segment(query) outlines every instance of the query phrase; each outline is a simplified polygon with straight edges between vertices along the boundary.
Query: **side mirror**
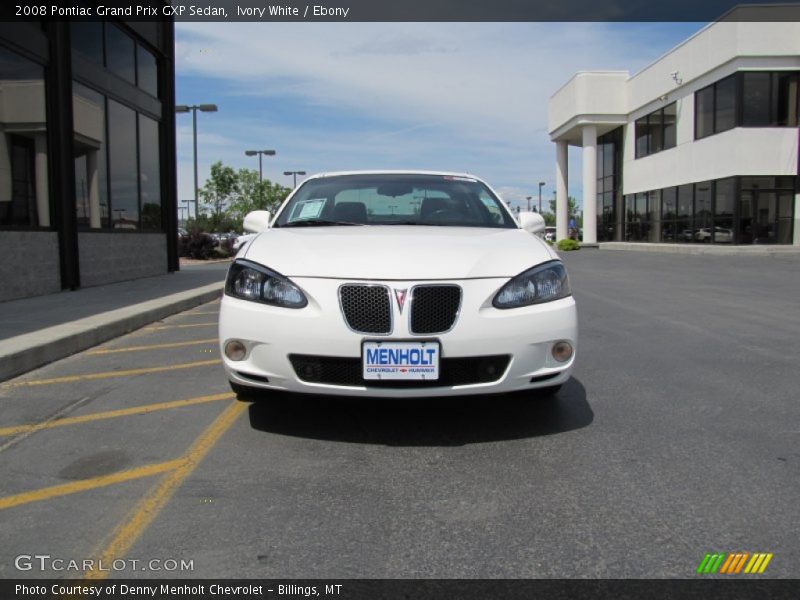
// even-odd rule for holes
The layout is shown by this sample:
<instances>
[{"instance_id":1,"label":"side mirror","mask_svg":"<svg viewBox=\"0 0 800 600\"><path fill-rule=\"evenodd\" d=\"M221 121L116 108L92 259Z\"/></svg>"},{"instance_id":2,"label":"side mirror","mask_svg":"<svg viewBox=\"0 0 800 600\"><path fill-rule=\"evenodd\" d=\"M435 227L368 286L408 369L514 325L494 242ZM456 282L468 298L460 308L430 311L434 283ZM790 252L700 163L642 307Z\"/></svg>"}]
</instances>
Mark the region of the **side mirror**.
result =
<instances>
[{"instance_id":1,"label":"side mirror","mask_svg":"<svg viewBox=\"0 0 800 600\"><path fill-rule=\"evenodd\" d=\"M530 233L538 233L544 231L545 227L545 220L541 214L534 212L521 211L518 218L521 228Z\"/></svg>"},{"instance_id":2,"label":"side mirror","mask_svg":"<svg viewBox=\"0 0 800 600\"><path fill-rule=\"evenodd\" d=\"M270 211L261 210L257 210L249 213L244 217L243 228L246 232L259 233L268 229L270 224L271 216Z\"/></svg>"}]
</instances>

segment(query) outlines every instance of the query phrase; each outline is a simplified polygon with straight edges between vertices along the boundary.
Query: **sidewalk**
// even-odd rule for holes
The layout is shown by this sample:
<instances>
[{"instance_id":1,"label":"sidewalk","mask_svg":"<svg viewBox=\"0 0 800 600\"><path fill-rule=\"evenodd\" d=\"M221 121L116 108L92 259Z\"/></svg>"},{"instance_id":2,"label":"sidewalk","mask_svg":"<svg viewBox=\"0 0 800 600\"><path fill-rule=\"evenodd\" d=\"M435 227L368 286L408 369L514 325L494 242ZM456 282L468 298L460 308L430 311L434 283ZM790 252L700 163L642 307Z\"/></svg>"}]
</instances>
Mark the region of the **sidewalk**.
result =
<instances>
[{"instance_id":1,"label":"sidewalk","mask_svg":"<svg viewBox=\"0 0 800 600\"><path fill-rule=\"evenodd\" d=\"M229 262L198 265L184 265L179 272L119 283L0 303L0 382L98 344L173 314L212 300L220 295Z\"/></svg>"}]
</instances>

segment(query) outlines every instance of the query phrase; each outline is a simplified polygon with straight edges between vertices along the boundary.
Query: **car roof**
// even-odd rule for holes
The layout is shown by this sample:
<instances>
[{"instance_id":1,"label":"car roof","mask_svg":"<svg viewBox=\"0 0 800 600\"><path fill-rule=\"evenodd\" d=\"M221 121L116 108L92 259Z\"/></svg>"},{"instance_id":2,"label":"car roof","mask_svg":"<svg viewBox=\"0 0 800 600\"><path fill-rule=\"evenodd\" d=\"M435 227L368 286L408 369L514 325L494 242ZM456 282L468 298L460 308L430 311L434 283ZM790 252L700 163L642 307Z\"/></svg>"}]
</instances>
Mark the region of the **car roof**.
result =
<instances>
[{"instance_id":1,"label":"car roof","mask_svg":"<svg viewBox=\"0 0 800 600\"><path fill-rule=\"evenodd\" d=\"M439 176L462 177L483 181L482 179L472 174L465 172L431 171L422 170L355 170L351 171L343 171L323 172L312 175L306 179L341 176L364 175L428 175Z\"/></svg>"}]
</instances>

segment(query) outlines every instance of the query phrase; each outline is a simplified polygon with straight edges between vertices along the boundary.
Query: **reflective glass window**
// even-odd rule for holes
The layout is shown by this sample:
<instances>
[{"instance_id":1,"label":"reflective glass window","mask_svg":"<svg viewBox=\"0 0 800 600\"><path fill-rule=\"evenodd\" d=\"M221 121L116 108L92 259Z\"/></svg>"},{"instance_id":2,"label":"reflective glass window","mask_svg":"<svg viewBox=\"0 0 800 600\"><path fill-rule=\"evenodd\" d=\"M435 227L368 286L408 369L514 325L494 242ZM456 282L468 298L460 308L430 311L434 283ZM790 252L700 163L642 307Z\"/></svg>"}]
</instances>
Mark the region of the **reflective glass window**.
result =
<instances>
[{"instance_id":1,"label":"reflective glass window","mask_svg":"<svg viewBox=\"0 0 800 600\"><path fill-rule=\"evenodd\" d=\"M714 86L709 86L695 93L695 138L701 138L711 135L714 131L713 117L714 113L713 105L714 101Z\"/></svg>"},{"instance_id":2,"label":"reflective glass window","mask_svg":"<svg viewBox=\"0 0 800 600\"><path fill-rule=\"evenodd\" d=\"M128 36L125 32L115 25L108 23L106 25L106 64L107 68L117 75L135 85L136 79L136 69L135 46L133 39Z\"/></svg>"},{"instance_id":3,"label":"reflective glass window","mask_svg":"<svg viewBox=\"0 0 800 600\"><path fill-rule=\"evenodd\" d=\"M136 112L116 102L109 99L108 104L109 169L111 200L111 217L113 229L138 229L139 219L139 211L137 177L138 172L136 150Z\"/></svg>"},{"instance_id":4,"label":"reflective glass window","mask_svg":"<svg viewBox=\"0 0 800 600\"><path fill-rule=\"evenodd\" d=\"M774 73L773 102L775 114L774 117L774 124L778 126L798 126L798 110L800 107L800 95L798 88L800 77L798 73L779 73Z\"/></svg>"},{"instance_id":5,"label":"reflective glass window","mask_svg":"<svg viewBox=\"0 0 800 600\"><path fill-rule=\"evenodd\" d=\"M742 76L742 124L746 126L766 126L770 124L770 102L771 74L764 72L744 72Z\"/></svg>"},{"instance_id":6,"label":"reflective glass window","mask_svg":"<svg viewBox=\"0 0 800 600\"><path fill-rule=\"evenodd\" d=\"M157 60L155 56L145 48L140 45L137 48L137 84L139 88L154 96L158 97L158 75Z\"/></svg>"},{"instance_id":7,"label":"reflective glass window","mask_svg":"<svg viewBox=\"0 0 800 600\"><path fill-rule=\"evenodd\" d=\"M0 46L0 227L38 228L51 226L51 213L49 195L46 95L43 67Z\"/></svg>"},{"instance_id":8,"label":"reflective glass window","mask_svg":"<svg viewBox=\"0 0 800 600\"><path fill-rule=\"evenodd\" d=\"M110 213L108 203L108 186L106 162L107 145L106 141L105 96L77 82L73 82L73 125L74 131L73 146L74 152L77 220L79 227L97 229L110 227Z\"/></svg>"},{"instance_id":9,"label":"reflective glass window","mask_svg":"<svg viewBox=\"0 0 800 600\"><path fill-rule=\"evenodd\" d=\"M102 66L104 61L103 44L103 22L90 20L84 21L77 21L70 21L70 36L72 49L80 52L82 56Z\"/></svg>"},{"instance_id":10,"label":"reflective glass window","mask_svg":"<svg viewBox=\"0 0 800 600\"><path fill-rule=\"evenodd\" d=\"M715 124L714 131L718 133L733 128L736 124L736 80L735 76L730 76L720 81L715 84Z\"/></svg>"},{"instance_id":11,"label":"reflective glass window","mask_svg":"<svg viewBox=\"0 0 800 600\"><path fill-rule=\"evenodd\" d=\"M677 126L677 106L675 102L674 102L664 107L663 113L663 123L664 127L663 134L663 146L665 150L676 146Z\"/></svg>"},{"instance_id":12,"label":"reflective glass window","mask_svg":"<svg viewBox=\"0 0 800 600\"><path fill-rule=\"evenodd\" d=\"M161 198L160 175L159 128L158 122L139 114L139 163L140 177L139 181L141 202L141 222L143 230L161 230Z\"/></svg>"}]
</instances>

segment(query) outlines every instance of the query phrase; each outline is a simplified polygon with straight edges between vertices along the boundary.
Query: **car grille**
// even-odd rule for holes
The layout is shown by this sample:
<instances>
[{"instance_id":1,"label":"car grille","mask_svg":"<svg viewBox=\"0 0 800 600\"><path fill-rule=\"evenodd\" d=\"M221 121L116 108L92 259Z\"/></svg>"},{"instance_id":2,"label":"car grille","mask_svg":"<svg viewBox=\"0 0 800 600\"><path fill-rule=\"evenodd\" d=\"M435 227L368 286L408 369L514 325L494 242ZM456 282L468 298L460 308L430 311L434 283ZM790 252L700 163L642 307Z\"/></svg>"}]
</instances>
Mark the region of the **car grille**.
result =
<instances>
[{"instance_id":1,"label":"car grille","mask_svg":"<svg viewBox=\"0 0 800 600\"><path fill-rule=\"evenodd\" d=\"M388 287L380 285L344 284L339 291L341 308L345 319L349 327L356 332L376 334L391 334L392 326L390 296Z\"/></svg>"},{"instance_id":2,"label":"car grille","mask_svg":"<svg viewBox=\"0 0 800 600\"><path fill-rule=\"evenodd\" d=\"M452 328L457 317L461 302L461 287L454 285L425 285L414 287L412 291L410 327L410 331L415 334L430 334L446 332Z\"/></svg>"},{"instance_id":3,"label":"car grille","mask_svg":"<svg viewBox=\"0 0 800 600\"><path fill-rule=\"evenodd\" d=\"M364 380L362 376L362 358L334 357L292 354L288 357L298 378L305 382L345 386L359 386L387 388L409 388L438 387L488 383L499 380L505 372L510 361L510 355L498 355L458 358L441 358L439 380L411 380L407 381L389 380Z\"/></svg>"}]
</instances>

